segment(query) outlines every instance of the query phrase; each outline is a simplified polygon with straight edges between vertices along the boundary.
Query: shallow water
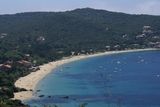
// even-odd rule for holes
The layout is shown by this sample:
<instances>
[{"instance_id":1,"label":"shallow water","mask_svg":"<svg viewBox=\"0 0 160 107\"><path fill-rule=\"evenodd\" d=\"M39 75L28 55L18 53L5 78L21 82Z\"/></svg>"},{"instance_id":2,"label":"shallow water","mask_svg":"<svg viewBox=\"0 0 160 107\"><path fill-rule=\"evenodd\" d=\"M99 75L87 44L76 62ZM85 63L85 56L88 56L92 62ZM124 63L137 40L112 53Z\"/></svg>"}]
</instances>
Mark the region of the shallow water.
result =
<instances>
[{"instance_id":1,"label":"shallow water","mask_svg":"<svg viewBox=\"0 0 160 107\"><path fill-rule=\"evenodd\" d=\"M36 106L41 107L44 105L52 105L56 104L59 107L79 107L80 104L84 104L88 107L160 107L160 51L149 51L147 52L139 52L118 54L102 56L91 58L81 60L66 64L61 66L57 68L42 80L39 83L37 87L38 92L35 91L34 98L25 102L33 107ZM45 96L38 97L43 94Z\"/></svg>"}]
</instances>

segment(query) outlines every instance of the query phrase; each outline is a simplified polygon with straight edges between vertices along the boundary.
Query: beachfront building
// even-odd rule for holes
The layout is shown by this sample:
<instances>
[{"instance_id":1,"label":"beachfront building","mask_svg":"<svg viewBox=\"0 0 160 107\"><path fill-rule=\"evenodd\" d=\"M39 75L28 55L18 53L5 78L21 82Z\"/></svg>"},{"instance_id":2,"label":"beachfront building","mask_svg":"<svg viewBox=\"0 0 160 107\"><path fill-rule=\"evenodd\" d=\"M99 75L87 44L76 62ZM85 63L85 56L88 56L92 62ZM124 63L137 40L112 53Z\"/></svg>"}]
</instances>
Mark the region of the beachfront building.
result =
<instances>
[{"instance_id":1,"label":"beachfront building","mask_svg":"<svg viewBox=\"0 0 160 107\"><path fill-rule=\"evenodd\" d=\"M114 48L115 50L119 50L121 46L119 45L115 45Z\"/></svg>"},{"instance_id":2,"label":"beachfront building","mask_svg":"<svg viewBox=\"0 0 160 107\"><path fill-rule=\"evenodd\" d=\"M105 46L106 50L109 51L110 51L111 47L112 46Z\"/></svg>"},{"instance_id":3,"label":"beachfront building","mask_svg":"<svg viewBox=\"0 0 160 107\"><path fill-rule=\"evenodd\" d=\"M75 54L75 52L73 50L71 53L71 56L74 56Z\"/></svg>"},{"instance_id":4,"label":"beachfront building","mask_svg":"<svg viewBox=\"0 0 160 107\"><path fill-rule=\"evenodd\" d=\"M20 60L22 61L17 61L18 65L24 66L27 67L31 67L32 65L32 63L28 61L24 60Z\"/></svg>"}]
</instances>

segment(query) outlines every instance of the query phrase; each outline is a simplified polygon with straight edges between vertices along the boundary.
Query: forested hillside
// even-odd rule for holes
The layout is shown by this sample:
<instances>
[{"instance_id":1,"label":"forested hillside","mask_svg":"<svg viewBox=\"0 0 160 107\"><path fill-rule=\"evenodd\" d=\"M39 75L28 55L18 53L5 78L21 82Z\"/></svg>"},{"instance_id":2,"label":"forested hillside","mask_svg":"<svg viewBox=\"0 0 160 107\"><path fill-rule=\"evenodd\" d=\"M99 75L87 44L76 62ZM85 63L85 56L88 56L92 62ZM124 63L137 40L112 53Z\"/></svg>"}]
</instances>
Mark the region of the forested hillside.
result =
<instances>
[{"instance_id":1,"label":"forested hillside","mask_svg":"<svg viewBox=\"0 0 160 107\"><path fill-rule=\"evenodd\" d=\"M132 15L121 13L111 12L102 10L98 10L87 8L82 9L77 9L72 11L60 12L42 12L20 13L12 15L0 15L0 107L4 105L13 107L14 104L18 104L14 107L21 105L19 101L13 101L7 100L13 96L13 91L19 91L25 89L17 89L14 85L14 81L20 77L25 75L36 69L36 65L37 66L44 63L62 58L64 56L68 56L74 53L75 55L80 54L92 53L100 51L111 50L117 50L139 48L160 47L160 16L140 15Z\"/></svg>"}]
</instances>

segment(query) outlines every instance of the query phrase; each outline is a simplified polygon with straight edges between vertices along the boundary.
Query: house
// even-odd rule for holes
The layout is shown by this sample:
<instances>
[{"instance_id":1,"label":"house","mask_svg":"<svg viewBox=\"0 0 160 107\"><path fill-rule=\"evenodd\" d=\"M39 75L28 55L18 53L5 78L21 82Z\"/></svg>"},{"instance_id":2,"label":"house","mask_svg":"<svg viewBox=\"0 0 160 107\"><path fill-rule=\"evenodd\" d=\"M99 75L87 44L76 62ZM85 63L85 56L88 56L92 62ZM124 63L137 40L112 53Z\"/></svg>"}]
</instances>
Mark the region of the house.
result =
<instances>
[{"instance_id":1,"label":"house","mask_svg":"<svg viewBox=\"0 0 160 107\"><path fill-rule=\"evenodd\" d=\"M3 86L1 88L0 86L0 90L4 91L2 92L7 92L9 89L10 91L9 87Z\"/></svg>"},{"instance_id":2,"label":"house","mask_svg":"<svg viewBox=\"0 0 160 107\"><path fill-rule=\"evenodd\" d=\"M120 48L120 45L115 45L114 48Z\"/></svg>"},{"instance_id":3,"label":"house","mask_svg":"<svg viewBox=\"0 0 160 107\"><path fill-rule=\"evenodd\" d=\"M111 47L112 46L105 46L106 50L108 50L109 51Z\"/></svg>"},{"instance_id":4,"label":"house","mask_svg":"<svg viewBox=\"0 0 160 107\"><path fill-rule=\"evenodd\" d=\"M81 53L84 54L87 52L85 50L81 50Z\"/></svg>"},{"instance_id":5,"label":"house","mask_svg":"<svg viewBox=\"0 0 160 107\"><path fill-rule=\"evenodd\" d=\"M32 45L30 44L28 45L29 49Z\"/></svg>"},{"instance_id":6,"label":"house","mask_svg":"<svg viewBox=\"0 0 160 107\"><path fill-rule=\"evenodd\" d=\"M29 70L33 71L33 72L41 69L39 67L35 67L31 66L33 67L29 68Z\"/></svg>"},{"instance_id":7,"label":"house","mask_svg":"<svg viewBox=\"0 0 160 107\"><path fill-rule=\"evenodd\" d=\"M65 53L63 52L65 51L59 51L56 53L61 54Z\"/></svg>"},{"instance_id":8,"label":"house","mask_svg":"<svg viewBox=\"0 0 160 107\"><path fill-rule=\"evenodd\" d=\"M5 71L11 70L12 68L12 66L8 64L0 64L0 70Z\"/></svg>"},{"instance_id":9,"label":"house","mask_svg":"<svg viewBox=\"0 0 160 107\"><path fill-rule=\"evenodd\" d=\"M148 45L152 47L159 48L160 48L160 42L149 42Z\"/></svg>"},{"instance_id":10,"label":"house","mask_svg":"<svg viewBox=\"0 0 160 107\"><path fill-rule=\"evenodd\" d=\"M4 63L4 64L8 65L12 65L13 63L13 61L11 60L9 60Z\"/></svg>"},{"instance_id":11,"label":"house","mask_svg":"<svg viewBox=\"0 0 160 107\"><path fill-rule=\"evenodd\" d=\"M127 38L128 36L129 35L125 34L121 36L124 38Z\"/></svg>"},{"instance_id":12,"label":"house","mask_svg":"<svg viewBox=\"0 0 160 107\"><path fill-rule=\"evenodd\" d=\"M143 38L147 35L143 34L140 34L142 35L138 35L137 34L136 39Z\"/></svg>"},{"instance_id":13,"label":"house","mask_svg":"<svg viewBox=\"0 0 160 107\"><path fill-rule=\"evenodd\" d=\"M158 36L154 36L151 38L156 39L160 39L160 37Z\"/></svg>"},{"instance_id":14,"label":"house","mask_svg":"<svg viewBox=\"0 0 160 107\"><path fill-rule=\"evenodd\" d=\"M114 49L119 50L121 46L120 45L116 45L115 44Z\"/></svg>"},{"instance_id":15,"label":"house","mask_svg":"<svg viewBox=\"0 0 160 107\"><path fill-rule=\"evenodd\" d=\"M155 48L160 48L160 42L156 42Z\"/></svg>"},{"instance_id":16,"label":"house","mask_svg":"<svg viewBox=\"0 0 160 107\"><path fill-rule=\"evenodd\" d=\"M148 44L149 46L153 47L157 44L154 42L149 42Z\"/></svg>"},{"instance_id":17,"label":"house","mask_svg":"<svg viewBox=\"0 0 160 107\"><path fill-rule=\"evenodd\" d=\"M143 25L143 29L151 29L151 26L149 26L145 25L144 27Z\"/></svg>"},{"instance_id":18,"label":"house","mask_svg":"<svg viewBox=\"0 0 160 107\"><path fill-rule=\"evenodd\" d=\"M158 45L156 45L155 48L160 48L160 44Z\"/></svg>"},{"instance_id":19,"label":"house","mask_svg":"<svg viewBox=\"0 0 160 107\"><path fill-rule=\"evenodd\" d=\"M1 36L0 34L0 39L2 39L6 37L2 35Z\"/></svg>"},{"instance_id":20,"label":"house","mask_svg":"<svg viewBox=\"0 0 160 107\"><path fill-rule=\"evenodd\" d=\"M80 53L77 54L78 56L82 54Z\"/></svg>"},{"instance_id":21,"label":"house","mask_svg":"<svg viewBox=\"0 0 160 107\"><path fill-rule=\"evenodd\" d=\"M2 39L6 37L7 35L7 33L1 33L0 35L0 39Z\"/></svg>"},{"instance_id":22,"label":"house","mask_svg":"<svg viewBox=\"0 0 160 107\"><path fill-rule=\"evenodd\" d=\"M144 26L143 28L143 32L142 30L143 34L150 33L154 33L152 31L152 27L150 26Z\"/></svg>"},{"instance_id":23,"label":"house","mask_svg":"<svg viewBox=\"0 0 160 107\"><path fill-rule=\"evenodd\" d=\"M132 46L133 46L137 47L141 45L137 44L132 44Z\"/></svg>"},{"instance_id":24,"label":"house","mask_svg":"<svg viewBox=\"0 0 160 107\"><path fill-rule=\"evenodd\" d=\"M93 52L93 49L88 50L91 52Z\"/></svg>"},{"instance_id":25,"label":"house","mask_svg":"<svg viewBox=\"0 0 160 107\"><path fill-rule=\"evenodd\" d=\"M75 54L75 52L73 50L71 53L71 56L74 56Z\"/></svg>"},{"instance_id":26,"label":"house","mask_svg":"<svg viewBox=\"0 0 160 107\"><path fill-rule=\"evenodd\" d=\"M105 30L108 31L109 29L107 26Z\"/></svg>"},{"instance_id":27,"label":"house","mask_svg":"<svg viewBox=\"0 0 160 107\"><path fill-rule=\"evenodd\" d=\"M27 57L30 57L30 54L26 54L23 56Z\"/></svg>"},{"instance_id":28,"label":"house","mask_svg":"<svg viewBox=\"0 0 160 107\"><path fill-rule=\"evenodd\" d=\"M45 41L45 37L43 36L41 36L37 38L38 39L36 40L40 42Z\"/></svg>"},{"instance_id":29,"label":"house","mask_svg":"<svg viewBox=\"0 0 160 107\"><path fill-rule=\"evenodd\" d=\"M26 67L31 67L32 63L28 61L24 60L20 60L22 61L17 61L18 64Z\"/></svg>"}]
</instances>

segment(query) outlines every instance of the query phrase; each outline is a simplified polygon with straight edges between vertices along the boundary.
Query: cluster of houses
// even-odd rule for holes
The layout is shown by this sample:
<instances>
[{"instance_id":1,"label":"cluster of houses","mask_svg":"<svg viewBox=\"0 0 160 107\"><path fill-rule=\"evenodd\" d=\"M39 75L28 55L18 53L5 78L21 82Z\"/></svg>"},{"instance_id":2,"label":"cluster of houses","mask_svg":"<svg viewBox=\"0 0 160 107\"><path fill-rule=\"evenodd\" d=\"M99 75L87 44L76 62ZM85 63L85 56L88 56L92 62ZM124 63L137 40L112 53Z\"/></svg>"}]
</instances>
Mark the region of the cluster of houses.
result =
<instances>
[{"instance_id":1,"label":"cluster of houses","mask_svg":"<svg viewBox=\"0 0 160 107\"><path fill-rule=\"evenodd\" d=\"M160 35L154 35L153 28L150 26L143 26L142 30L142 34L136 36L136 39L146 39L144 38L149 37L153 40L150 40L155 42L150 42L149 41L148 46L155 48L160 48ZM105 47L108 52L109 50L110 52L111 48L115 50L117 50L121 49L122 46L121 46L117 44L117 45L110 47L112 46L107 46ZM133 48L137 48L141 47L140 44L131 44L130 46ZM129 37L127 36L129 35L126 34L122 35L123 40L124 39L127 39ZM124 49L128 49L130 48L126 48Z\"/></svg>"},{"instance_id":2,"label":"cluster of houses","mask_svg":"<svg viewBox=\"0 0 160 107\"><path fill-rule=\"evenodd\" d=\"M157 48L160 48L160 42L149 42L149 46Z\"/></svg>"},{"instance_id":3,"label":"cluster of houses","mask_svg":"<svg viewBox=\"0 0 160 107\"><path fill-rule=\"evenodd\" d=\"M13 66L14 65L27 67L31 67L32 65L32 63L28 61L24 60L19 60L21 61L12 62L14 61L7 61L2 64L0 64L0 70L3 71L7 71L12 70Z\"/></svg>"},{"instance_id":4,"label":"cluster of houses","mask_svg":"<svg viewBox=\"0 0 160 107\"><path fill-rule=\"evenodd\" d=\"M5 71L12 71L15 66L22 67L31 71L36 71L40 69L41 68L37 67L36 63L37 65L37 61L35 60L31 61L30 59L30 57L31 59L30 54L24 54L24 58L20 60L16 61L10 60L3 62L5 63L0 64L0 72Z\"/></svg>"},{"instance_id":5,"label":"cluster of houses","mask_svg":"<svg viewBox=\"0 0 160 107\"><path fill-rule=\"evenodd\" d=\"M25 58L21 60L15 61L9 60L1 64L0 65L0 71L10 71L16 66L28 68L30 70L34 71L39 69L39 67L36 67L36 60L33 61L33 64L30 60L26 59L30 57L30 55L29 54L25 54Z\"/></svg>"},{"instance_id":6,"label":"cluster of houses","mask_svg":"<svg viewBox=\"0 0 160 107\"><path fill-rule=\"evenodd\" d=\"M153 33L153 30L151 26L143 26L142 34L136 36L136 39L144 39L150 37L150 43L149 41L148 46L156 48L160 48L160 36L156 35L153 35L154 31Z\"/></svg>"},{"instance_id":7,"label":"cluster of houses","mask_svg":"<svg viewBox=\"0 0 160 107\"><path fill-rule=\"evenodd\" d=\"M150 26L143 26L142 34L136 36L137 39L147 37L145 36L149 35L153 33L152 27Z\"/></svg>"},{"instance_id":8,"label":"cluster of houses","mask_svg":"<svg viewBox=\"0 0 160 107\"><path fill-rule=\"evenodd\" d=\"M14 62L12 61L6 61L5 63L1 64L0 65L0 71L11 71L12 70L14 66L18 66L28 68L28 70L34 71L39 70L39 67L37 67L32 63L29 61L25 60L21 60L19 61Z\"/></svg>"}]
</instances>

